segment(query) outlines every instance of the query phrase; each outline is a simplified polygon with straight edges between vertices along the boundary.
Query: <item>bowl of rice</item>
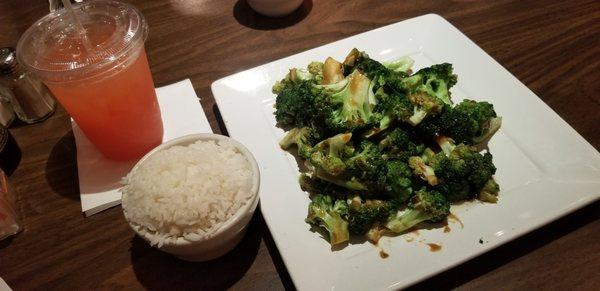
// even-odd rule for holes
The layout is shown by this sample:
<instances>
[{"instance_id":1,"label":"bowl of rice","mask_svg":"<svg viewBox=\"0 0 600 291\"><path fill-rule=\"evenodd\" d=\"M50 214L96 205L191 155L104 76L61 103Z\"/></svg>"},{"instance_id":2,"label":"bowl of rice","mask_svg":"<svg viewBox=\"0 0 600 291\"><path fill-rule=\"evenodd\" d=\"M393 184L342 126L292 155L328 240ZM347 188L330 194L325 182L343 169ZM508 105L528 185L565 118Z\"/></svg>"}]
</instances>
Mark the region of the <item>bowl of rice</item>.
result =
<instances>
[{"instance_id":1,"label":"bowl of rice","mask_svg":"<svg viewBox=\"0 0 600 291\"><path fill-rule=\"evenodd\" d=\"M228 137L214 134L193 134L174 139L157 147L143 157L123 180L122 195L122 206L125 218L136 233L154 247L188 261L206 261L220 257L235 247L245 234L247 226L257 206L260 177L258 166L253 156L243 145Z\"/></svg>"}]
</instances>

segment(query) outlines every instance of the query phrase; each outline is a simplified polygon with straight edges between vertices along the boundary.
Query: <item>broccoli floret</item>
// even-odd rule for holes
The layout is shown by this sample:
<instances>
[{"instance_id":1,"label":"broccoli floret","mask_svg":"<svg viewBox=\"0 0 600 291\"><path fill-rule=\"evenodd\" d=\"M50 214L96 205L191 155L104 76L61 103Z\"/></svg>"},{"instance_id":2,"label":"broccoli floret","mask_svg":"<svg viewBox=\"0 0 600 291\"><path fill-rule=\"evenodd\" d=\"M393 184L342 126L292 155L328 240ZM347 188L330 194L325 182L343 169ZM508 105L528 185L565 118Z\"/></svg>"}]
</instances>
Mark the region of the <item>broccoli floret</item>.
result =
<instances>
[{"instance_id":1,"label":"broccoli floret","mask_svg":"<svg viewBox=\"0 0 600 291\"><path fill-rule=\"evenodd\" d=\"M378 180L379 186L378 188L394 200L398 204L403 203L411 196L413 191L412 174L408 165L404 162L396 160L386 162L385 167L384 174L380 175Z\"/></svg>"},{"instance_id":2,"label":"broccoli floret","mask_svg":"<svg viewBox=\"0 0 600 291\"><path fill-rule=\"evenodd\" d=\"M355 150L354 155L350 157L346 160L346 167L344 173L335 177L328 175L322 176L317 171L317 176L322 179L351 190L362 190L364 194L376 196L380 194L384 194L398 202L403 202L408 199L412 192L412 174L407 164L399 160L384 160L382 155L377 145L367 140L363 140L360 144L358 150Z\"/></svg>"},{"instance_id":3,"label":"broccoli floret","mask_svg":"<svg viewBox=\"0 0 600 291\"><path fill-rule=\"evenodd\" d=\"M449 89L457 83L457 76L453 72L452 64L446 63L442 63L421 69L409 77L403 80L403 85L412 92L425 92L435 97L448 105L452 105Z\"/></svg>"},{"instance_id":4,"label":"broccoli floret","mask_svg":"<svg viewBox=\"0 0 600 291\"><path fill-rule=\"evenodd\" d=\"M306 82L312 83L316 82L315 76L307 70L302 69L292 68L288 73L282 80L278 81L273 85L272 90L273 94L280 94L283 90L292 88L301 83Z\"/></svg>"},{"instance_id":5,"label":"broccoli floret","mask_svg":"<svg viewBox=\"0 0 600 291\"><path fill-rule=\"evenodd\" d=\"M344 88L340 91L332 94L322 94L319 98L315 98L315 105L319 111L319 115L323 117L326 126L333 132L349 132L367 126L373 122L373 108L376 104L372 104L372 99L370 98L371 82L366 76L357 71L355 71L347 77L348 81Z\"/></svg>"},{"instance_id":6,"label":"broccoli floret","mask_svg":"<svg viewBox=\"0 0 600 291\"><path fill-rule=\"evenodd\" d=\"M408 162L409 166L412 170L414 174L422 179L422 180L427 181L429 185L436 186L439 182L438 175L437 177L434 167L431 166L433 157L435 157L435 153L430 148L426 148L421 156L413 156L409 157Z\"/></svg>"},{"instance_id":7,"label":"broccoli floret","mask_svg":"<svg viewBox=\"0 0 600 291\"><path fill-rule=\"evenodd\" d=\"M385 90L386 87L379 87L374 95L377 101L374 111L376 112L379 122L377 130L378 132L387 129L395 121L405 121L409 119L413 113L413 105L403 91L389 89L387 94Z\"/></svg>"},{"instance_id":8,"label":"broccoli floret","mask_svg":"<svg viewBox=\"0 0 600 291\"><path fill-rule=\"evenodd\" d=\"M378 176L383 160L376 145L366 140L362 141L357 149L347 145L344 151L344 158L340 159L344 164L343 171L335 175L329 171L320 169L319 167L313 167L316 176L321 179L352 190L367 190L371 191L375 189L372 185Z\"/></svg>"},{"instance_id":9,"label":"broccoli floret","mask_svg":"<svg viewBox=\"0 0 600 291\"><path fill-rule=\"evenodd\" d=\"M312 153L314 145L322 139L322 135L315 128L311 127L302 127L300 128L292 128L284 137L279 143L280 147L285 150L289 149L291 146L296 145L298 150L298 155L303 158L309 158Z\"/></svg>"},{"instance_id":10,"label":"broccoli floret","mask_svg":"<svg viewBox=\"0 0 600 291\"><path fill-rule=\"evenodd\" d=\"M373 96L377 102L374 110L377 115L377 120L379 120L379 124L374 133L382 131L386 129L395 121L406 121L413 113L413 105L407 96L407 91L402 85L402 80L407 77L406 73L400 70L393 70L378 62L369 58L366 54L360 53L356 60L356 68L373 80ZM366 136L374 134L372 133Z\"/></svg>"},{"instance_id":11,"label":"broccoli floret","mask_svg":"<svg viewBox=\"0 0 600 291\"><path fill-rule=\"evenodd\" d=\"M444 108L444 105L452 105L449 89L456 83L457 77L452 72L452 65L447 63L444 63L421 69L409 77L402 80L402 85L409 93L408 98L414 106L414 110L413 114L407 121L414 126L420 123L426 117L430 115L439 115Z\"/></svg>"},{"instance_id":12,"label":"broccoli floret","mask_svg":"<svg viewBox=\"0 0 600 291\"><path fill-rule=\"evenodd\" d=\"M425 146L419 139L413 130L407 130L400 127L395 127L392 131L388 132L385 136L379 143L379 148L388 156L393 156L405 161L411 156L418 156L425 150Z\"/></svg>"},{"instance_id":13,"label":"broccoli floret","mask_svg":"<svg viewBox=\"0 0 600 291\"><path fill-rule=\"evenodd\" d=\"M468 180L463 180L464 176L469 175L466 173L461 173L459 166L457 171L449 170L439 166L436 166L436 169L439 174L440 178L443 182L436 185L435 189L444 194L449 200L453 202L467 200L473 198L473 195ZM448 163L451 165L453 163ZM441 171L438 169L442 169Z\"/></svg>"},{"instance_id":14,"label":"broccoli floret","mask_svg":"<svg viewBox=\"0 0 600 291\"><path fill-rule=\"evenodd\" d=\"M387 221L385 225L387 229L394 233L401 233L424 221L437 222L443 220L450 214L450 204L446 198L440 193L434 190L429 190L422 188L421 190L417 191L413 197L412 197L408 206L408 210L400 215L394 215Z\"/></svg>"},{"instance_id":15,"label":"broccoli floret","mask_svg":"<svg viewBox=\"0 0 600 291\"><path fill-rule=\"evenodd\" d=\"M390 206L389 202L381 200L369 200L363 201L358 195L348 200L348 223L350 234L364 235L373 225L375 223L379 221L385 221L390 214Z\"/></svg>"},{"instance_id":16,"label":"broccoli floret","mask_svg":"<svg viewBox=\"0 0 600 291\"><path fill-rule=\"evenodd\" d=\"M349 73L357 69L359 70L368 77L373 80L377 78L379 79L379 85L382 85L391 79L395 79L393 83L407 76L407 73L414 62L410 57L402 57L394 61L382 63L372 59L364 52L359 51L355 48L349 53L344 62L344 71Z\"/></svg>"},{"instance_id":17,"label":"broccoli floret","mask_svg":"<svg viewBox=\"0 0 600 291\"><path fill-rule=\"evenodd\" d=\"M498 130L501 124L501 117L497 117L496 113L493 108L493 105L487 102L479 102L471 100L464 100L453 108L445 111L441 116L439 120L440 128L441 133L453 139L458 143L475 144L480 143L488 139Z\"/></svg>"},{"instance_id":18,"label":"broccoli floret","mask_svg":"<svg viewBox=\"0 0 600 291\"><path fill-rule=\"evenodd\" d=\"M358 151L356 151L354 155L347 160L348 167L356 172L366 172L373 173L377 171L383 161L379 149L377 145L367 140L363 140L359 145Z\"/></svg>"},{"instance_id":19,"label":"broccoli floret","mask_svg":"<svg viewBox=\"0 0 600 291\"><path fill-rule=\"evenodd\" d=\"M344 161L346 156L350 156L353 152L353 148L346 145L350 142L352 135L351 133L344 133L332 137L322 141L315 145L309 158L308 161L318 175L322 172L329 174L327 175L338 176L347 168Z\"/></svg>"},{"instance_id":20,"label":"broccoli floret","mask_svg":"<svg viewBox=\"0 0 600 291\"><path fill-rule=\"evenodd\" d=\"M493 165L491 153L487 152L482 155L473 148L463 144L458 145L453 148L450 146L445 146L441 144L442 149L447 148L452 149L452 151L449 155L449 158L459 164L465 164L469 172L468 180L472 188L477 192L480 190L496 171L496 167ZM446 140L445 143L451 143L451 141Z\"/></svg>"},{"instance_id":21,"label":"broccoli floret","mask_svg":"<svg viewBox=\"0 0 600 291\"><path fill-rule=\"evenodd\" d=\"M323 71L324 63L315 61L310 63L307 67L309 73L310 73L314 76L314 80L316 84L323 84L323 80L324 76L323 75Z\"/></svg>"},{"instance_id":22,"label":"broccoli floret","mask_svg":"<svg viewBox=\"0 0 600 291\"><path fill-rule=\"evenodd\" d=\"M453 152L450 158L461 159L470 166L473 174L469 178L470 183L478 190L481 189L494 173L495 173L496 169L492 162L492 156L488 151L483 154L478 152L473 148L466 145L460 144Z\"/></svg>"},{"instance_id":23,"label":"broccoli floret","mask_svg":"<svg viewBox=\"0 0 600 291\"><path fill-rule=\"evenodd\" d=\"M387 66L377 61L370 58L366 53L358 51L357 49L353 49L344 62L344 71L348 74L356 70L360 71L370 79L373 80L374 86L374 92L378 91L381 87L382 91L389 94L404 93L407 91L402 86L402 79L406 78L408 75L400 70L389 69ZM396 65L400 68L400 63L393 63ZM406 59L401 59L401 61L406 61Z\"/></svg>"},{"instance_id":24,"label":"broccoli floret","mask_svg":"<svg viewBox=\"0 0 600 291\"><path fill-rule=\"evenodd\" d=\"M348 191L347 189L326 181L310 175L306 173L302 173L299 178L299 181L301 189L308 192L312 194L321 194L328 195L334 197L344 197Z\"/></svg>"},{"instance_id":25,"label":"broccoli floret","mask_svg":"<svg viewBox=\"0 0 600 291\"><path fill-rule=\"evenodd\" d=\"M435 116L441 113L443 108L443 104L440 100L435 97L424 92L416 92L408 95L408 99L414 107L413 108L413 113L407 120L408 123L414 126L418 125L422 120L431 115Z\"/></svg>"},{"instance_id":26,"label":"broccoli floret","mask_svg":"<svg viewBox=\"0 0 600 291\"><path fill-rule=\"evenodd\" d=\"M320 179L351 190L367 190L367 186L356 177L354 177L352 171L346 171L348 167L346 163L355 153L355 149L349 144L352 134L348 133L345 134L339 134L333 137L327 139L319 143L313 148L312 153L307 161L307 165L316 177Z\"/></svg>"},{"instance_id":27,"label":"broccoli floret","mask_svg":"<svg viewBox=\"0 0 600 291\"><path fill-rule=\"evenodd\" d=\"M343 90L348 87L349 80L345 78L339 73L342 78L339 82L331 83L325 83L324 79L324 63L314 62L308 65L308 71L299 69L292 69L283 80L277 82L273 87L273 92L277 94L275 108L276 108L275 115L279 125L297 127L315 125L321 126L322 120L317 117L322 117L317 107L318 100L330 100L329 97ZM334 101L339 102L339 100Z\"/></svg>"},{"instance_id":28,"label":"broccoli floret","mask_svg":"<svg viewBox=\"0 0 600 291\"><path fill-rule=\"evenodd\" d=\"M379 66L384 67L378 62L370 59L368 55L364 52L362 52L355 48L353 48L346 57L343 63L344 69L344 73L347 75L354 71L360 63L365 62L374 66L374 68L378 68ZM372 77L371 70L362 70L364 74L368 75L368 76Z\"/></svg>"},{"instance_id":29,"label":"broccoli floret","mask_svg":"<svg viewBox=\"0 0 600 291\"><path fill-rule=\"evenodd\" d=\"M369 58L365 53L361 53L357 59L355 65L354 69L358 69L371 79L380 78L385 78L389 73L390 75L389 69L379 62Z\"/></svg>"},{"instance_id":30,"label":"broccoli floret","mask_svg":"<svg viewBox=\"0 0 600 291\"><path fill-rule=\"evenodd\" d=\"M276 97L275 111L275 115L277 123L283 126L297 127L310 126L314 117L318 111L315 105L315 99L319 94L319 92L313 89L311 84L307 82L302 82L298 84L282 90Z\"/></svg>"},{"instance_id":31,"label":"broccoli floret","mask_svg":"<svg viewBox=\"0 0 600 291\"><path fill-rule=\"evenodd\" d=\"M481 154L468 145L463 144L455 145L451 139L443 137L435 138L442 150L443 151L435 156L430 163L432 166L436 175L441 181L437 188L441 192L447 196L450 201L458 201L472 198L476 196L495 173L496 169L492 161L492 155L488 152Z\"/></svg>"},{"instance_id":32,"label":"broccoli floret","mask_svg":"<svg viewBox=\"0 0 600 291\"><path fill-rule=\"evenodd\" d=\"M407 90L403 85L402 80L408 76L404 70L408 66L413 65L409 60L404 58L395 63L390 64L389 67L370 58L366 53L353 49L344 62L345 67L345 71L358 70L372 80L372 93L374 91L372 103L376 105L374 109L375 115L374 119L380 124L363 134L366 137L370 137L388 128L396 120L403 121L407 121L411 116L415 107L407 97Z\"/></svg>"},{"instance_id":33,"label":"broccoli floret","mask_svg":"<svg viewBox=\"0 0 600 291\"><path fill-rule=\"evenodd\" d=\"M342 243L349 240L348 222L342 218L348 215L348 206L345 200L335 200L331 197L327 195L317 194L312 197L308 209L308 214L305 220L308 223L312 225L325 228L329 235L329 241L332 246Z\"/></svg>"},{"instance_id":34,"label":"broccoli floret","mask_svg":"<svg viewBox=\"0 0 600 291\"><path fill-rule=\"evenodd\" d=\"M377 145L367 140L362 140L357 150L354 151L354 155L346 159L346 165L344 173L335 177L331 175L324 175L316 171L317 177L327 181L351 190L362 190L364 194L376 196L379 194L386 194L399 202L405 201L412 194L411 173L407 164L401 161L385 161Z\"/></svg>"},{"instance_id":35,"label":"broccoli floret","mask_svg":"<svg viewBox=\"0 0 600 291\"><path fill-rule=\"evenodd\" d=\"M499 185L493 180L495 179L489 179L484 186L480 191L478 195L478 199L484 202L495 203L497 202L500 189Z\"/></svg>"}]
</instances>

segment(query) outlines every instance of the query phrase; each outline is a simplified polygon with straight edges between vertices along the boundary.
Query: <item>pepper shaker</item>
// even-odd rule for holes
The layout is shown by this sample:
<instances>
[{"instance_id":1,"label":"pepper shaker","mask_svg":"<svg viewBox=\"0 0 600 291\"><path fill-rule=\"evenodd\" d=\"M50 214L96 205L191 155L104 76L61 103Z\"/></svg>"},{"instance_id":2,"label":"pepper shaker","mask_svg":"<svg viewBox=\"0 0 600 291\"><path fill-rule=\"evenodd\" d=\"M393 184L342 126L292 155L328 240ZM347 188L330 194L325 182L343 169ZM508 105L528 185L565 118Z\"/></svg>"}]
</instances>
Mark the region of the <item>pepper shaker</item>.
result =
<instances>
[{"instance_id":1,"label":"pepper shaker","mask_svg":"<svg viewBox=\"0 0 600 291\"><path fill-rule=\"evenodd\" d=\"M0 98L11 103L15 113L19 119L27 123L33 123L41 121L50 116L55 110L56 106L56 102L50 90L35 76L20 66L17 60L15 50L9 47L0 48L0 84L9 89L0 91Z\"/></svg>"}]
</instances>

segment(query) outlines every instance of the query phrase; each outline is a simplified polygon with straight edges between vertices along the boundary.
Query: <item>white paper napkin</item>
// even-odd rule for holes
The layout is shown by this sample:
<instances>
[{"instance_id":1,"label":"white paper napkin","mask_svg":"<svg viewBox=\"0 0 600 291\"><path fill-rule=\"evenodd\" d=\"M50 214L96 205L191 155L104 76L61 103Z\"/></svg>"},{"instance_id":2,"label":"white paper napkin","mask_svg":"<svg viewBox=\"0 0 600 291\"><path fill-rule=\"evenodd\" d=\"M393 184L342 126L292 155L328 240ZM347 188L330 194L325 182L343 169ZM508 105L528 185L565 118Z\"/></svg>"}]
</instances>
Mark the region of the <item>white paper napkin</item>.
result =
<instances>
[{"instance_id":1,"label":"white paper napkin","mask_svg":"<svg viewBox=\"0 0 600 291\"><path fill-rule=\"evenodd\" d=\"M0 291L12 291L12 290L5 281L1 278L0 279Z\"/></svg>"},{"instance_id":2,"label":"white paper napkin","mask_svg":"<svg viewBox=\"0 0 600 291\"><path fill-rule=\"evenodd\" d=\"M86 217L120 204L122 195L117 191L121 186L120 181L138 161L120 162L111 161L103 157L86 137L76 123L71 119L76 145L79 183L82 211ZM198 98L189 79L183 81L156 89L159 104L163 121L164 132L163 141L165 142L184 135L198 133L213 133Z\"/></svg>"}]
</instances>

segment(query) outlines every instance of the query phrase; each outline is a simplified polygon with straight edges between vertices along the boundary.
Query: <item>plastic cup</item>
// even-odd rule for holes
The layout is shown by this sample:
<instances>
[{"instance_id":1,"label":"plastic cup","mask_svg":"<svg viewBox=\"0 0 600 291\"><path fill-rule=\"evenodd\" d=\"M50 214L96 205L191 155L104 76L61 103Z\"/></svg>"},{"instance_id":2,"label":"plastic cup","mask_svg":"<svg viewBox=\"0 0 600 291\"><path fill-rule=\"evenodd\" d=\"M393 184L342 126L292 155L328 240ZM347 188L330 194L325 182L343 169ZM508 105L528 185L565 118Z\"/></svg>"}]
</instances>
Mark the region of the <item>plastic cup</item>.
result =
<instances>
[{"instance_id":1,"label":"plastic cup","mask_svg":"<svg viewBox=\"0 0 600 291\"><path fill-rule=\"evenodd\" d=\"M73 10L85 30L85 37L81 34L68 10L62 9L52 12L36 22L22 36L17 46L17 56L20 63L24 65L45 83L89 139L103 155L110 159L123 161L139 158L162 142L163 130L161 115L144 47L144 43L148 33L148 26L142 14L134 7L123 2L102 0L85 2L73 6Z\"/></svg>"}]
</instances>

